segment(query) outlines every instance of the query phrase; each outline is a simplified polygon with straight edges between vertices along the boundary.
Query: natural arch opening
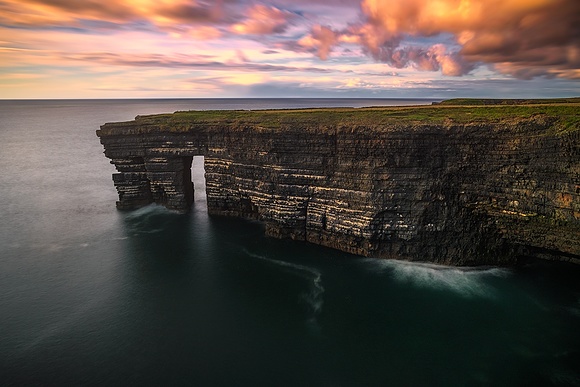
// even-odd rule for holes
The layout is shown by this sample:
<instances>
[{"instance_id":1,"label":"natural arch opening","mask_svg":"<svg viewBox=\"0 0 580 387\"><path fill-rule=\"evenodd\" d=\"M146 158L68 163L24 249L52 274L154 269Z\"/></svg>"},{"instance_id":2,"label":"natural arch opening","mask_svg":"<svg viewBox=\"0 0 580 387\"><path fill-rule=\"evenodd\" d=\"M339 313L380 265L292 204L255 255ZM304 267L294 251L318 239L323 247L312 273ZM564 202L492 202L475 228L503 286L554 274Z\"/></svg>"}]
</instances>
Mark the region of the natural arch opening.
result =
<instances>
[{"instance_id":1,"label":"natural arch opening","mask_svg":"<svg viewBox=\"0 0 580 387\"><path fill-rule=\"evenodd\" d=\"M191 180L193 183L194 188L193 197L193 203L196 208L202 207L207 210L206 183L205 178L205 161L204 156L194 156L192 161L191 170Z\"/></svg>"}]
</instances>

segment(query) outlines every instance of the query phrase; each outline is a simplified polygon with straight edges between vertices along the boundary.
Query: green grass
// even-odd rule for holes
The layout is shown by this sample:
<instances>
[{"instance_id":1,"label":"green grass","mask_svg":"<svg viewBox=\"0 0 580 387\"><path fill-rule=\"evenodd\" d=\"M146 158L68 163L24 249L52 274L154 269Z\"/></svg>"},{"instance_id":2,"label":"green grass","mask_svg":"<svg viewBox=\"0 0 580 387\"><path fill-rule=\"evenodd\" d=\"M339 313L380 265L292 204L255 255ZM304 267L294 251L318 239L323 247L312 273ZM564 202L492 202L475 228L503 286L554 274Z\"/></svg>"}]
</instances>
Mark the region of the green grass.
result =
<instances>
[{"instance_id":1,"label":"green grass","mask_svg":"<svg viewBox=\"0 0 580 387\"><path fill-rule=\"evenodd\" d=\"M242 110L184 111L171 114L163 114L137 117L135 121L120 123L113 123L104 125L98 135L113 135L158 132L187 132L201 128L216 129L227 127L231 130L276 131L298 130L322 132L340 130L368 130L385 131L401 129L409 130L426 126L441 125L490 124L504 122L513 124L514 120L533 120L549 122L552 134L569 133L580 129L580 98L572 99L542 100L528 100L520 104L506 103L487 104L484 100L459 99L442 102L436 105L395 107L353 108L338 108L246 111Z\"/></svg>"},{"instance_id":2,"label":"green grass","mask_svg":"<svg viewBox=\"0 0 580 387\"><path fill-rule=\"evenodd\" d=\"M440 105L449 106L458 105L468 106L477 105L519 105L542 104L557 104L576 103L580 103L580 97L576 97L574 98L566 98L544 99L484 99L462 98L452 99L443 101L437 104Z\"/></svg>"}]
</instances>

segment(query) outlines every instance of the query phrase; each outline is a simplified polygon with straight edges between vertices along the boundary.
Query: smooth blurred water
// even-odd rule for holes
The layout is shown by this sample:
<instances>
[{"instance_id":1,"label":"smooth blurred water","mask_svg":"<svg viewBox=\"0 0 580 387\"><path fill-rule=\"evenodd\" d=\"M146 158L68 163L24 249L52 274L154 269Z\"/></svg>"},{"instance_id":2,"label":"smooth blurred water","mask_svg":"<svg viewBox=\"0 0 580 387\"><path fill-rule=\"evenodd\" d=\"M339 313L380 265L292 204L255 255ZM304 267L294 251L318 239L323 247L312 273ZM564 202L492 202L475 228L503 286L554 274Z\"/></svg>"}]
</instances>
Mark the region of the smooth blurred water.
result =
<instances>
[{"instance_id":1,"label":"smooth blurred water","mask_svg":"<svg viewBox=\"0 0 580 387\"><path fill-rule=\"evenodd\" d=\"M461 386L580 385L580 267L537 262L515 269L463 269L366 259L303 243L265 238L260 223L208 216L205 206L202 159L194 159L196 198L192 213L180 216L155 205L127 213L115 211L116 193L111 180L112 168L94 132L103 122L129 120L136 115L194 109L243 109L330 106L371 106L431 101L355 100L99 100L95 101L0 101L0 385L188 385L217 386L305 385L342 386L364 385Z\"/></svg>"}]
</instances>

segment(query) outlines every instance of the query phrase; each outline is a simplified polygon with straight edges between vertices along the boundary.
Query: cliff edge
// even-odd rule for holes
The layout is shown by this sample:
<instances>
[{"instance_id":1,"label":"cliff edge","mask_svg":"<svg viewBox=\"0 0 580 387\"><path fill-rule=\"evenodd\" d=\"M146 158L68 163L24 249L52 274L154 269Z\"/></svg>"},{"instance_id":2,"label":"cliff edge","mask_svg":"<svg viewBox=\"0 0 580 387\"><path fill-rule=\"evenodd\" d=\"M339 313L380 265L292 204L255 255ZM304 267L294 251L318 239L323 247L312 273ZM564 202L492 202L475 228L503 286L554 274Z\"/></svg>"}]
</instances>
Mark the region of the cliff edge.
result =
<instances>
[{"instance_id":1,"label":"cliff edge","mask_svg":"<svg viewBox=\"0 0 580 387\"><path fill-rule=\"evenodd\" d=\"M576 99L503 103L462 100L429 106L378 108L239 111L196 111L137 117L134 121L104 124L97 133L108 157L119 172L112 177L119 194L118 209L133 209L153 202L186 212L192 202L191 164L193 155L205 155L207 203L209 213L263 220L268 235L308 241L364 256L424 261L456 265L509 265L529 256L580 263L580 102Z\"/></svg>"}]
</instances>

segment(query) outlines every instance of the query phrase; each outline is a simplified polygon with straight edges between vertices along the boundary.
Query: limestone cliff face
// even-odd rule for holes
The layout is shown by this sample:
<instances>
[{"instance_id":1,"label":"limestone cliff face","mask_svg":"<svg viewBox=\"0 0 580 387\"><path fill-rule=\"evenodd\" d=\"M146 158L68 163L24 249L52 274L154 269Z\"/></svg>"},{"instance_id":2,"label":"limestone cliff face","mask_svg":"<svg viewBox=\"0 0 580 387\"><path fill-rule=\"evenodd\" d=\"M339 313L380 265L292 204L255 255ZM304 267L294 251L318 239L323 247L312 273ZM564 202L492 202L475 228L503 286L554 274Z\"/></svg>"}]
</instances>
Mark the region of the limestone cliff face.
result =
<instances>
[{"instance_id":1,"label":"limestone cliff face","mask_svg":"<svg viewBox=\"0 0 580 387\"><path fill-rule=\"evenodd\" d=\"M510 264L524 256L580 262L580 133L577 109L559 110L557 115L530 105L524 113L503 107L491 118L482 111L461 108L355 109L298 111L214 113L178 113L171 115L139 117L133 122L106 124L97 132L108 156L119 171L112 177L119 194L118 209L133 209L154 202L184 212L192 204L193 190L190 174L192 156L205 155L208 210L212 214L258 219L265 223L267 235L304 240L364 256L425 261L459 265Z\"/></svg>"}]
</instances>

